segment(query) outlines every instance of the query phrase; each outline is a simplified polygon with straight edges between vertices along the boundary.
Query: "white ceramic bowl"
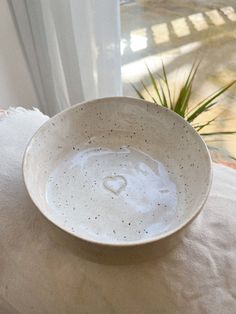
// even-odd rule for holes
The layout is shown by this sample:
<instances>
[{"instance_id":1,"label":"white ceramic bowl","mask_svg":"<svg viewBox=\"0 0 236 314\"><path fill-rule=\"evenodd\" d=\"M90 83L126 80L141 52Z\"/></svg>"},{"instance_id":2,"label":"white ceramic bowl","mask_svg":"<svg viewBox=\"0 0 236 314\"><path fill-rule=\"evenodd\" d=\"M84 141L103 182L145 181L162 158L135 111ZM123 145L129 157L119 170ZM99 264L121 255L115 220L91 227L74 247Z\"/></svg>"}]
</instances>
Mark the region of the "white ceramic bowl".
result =
<instances>
[{"instance_id":1,"label":"white ceramic bowl","mask_svg":"<svg viewBox=\"0 0 236 314\"><path fill-rule=\"evenodd\" d=\"M49 120L36 132L26 149L23 168L25 183L30 196L43 215L60 228L77 237L95 243L114 246L131 246L156 241L172 234L184 227L198 214L207 198L211 183L211 160L206 145L194 129L183 119L176 114L164 108L142 100L124 97L113 97L100 99L82 103L74 106L58 114Z\"/></svg>"}]
</instances>

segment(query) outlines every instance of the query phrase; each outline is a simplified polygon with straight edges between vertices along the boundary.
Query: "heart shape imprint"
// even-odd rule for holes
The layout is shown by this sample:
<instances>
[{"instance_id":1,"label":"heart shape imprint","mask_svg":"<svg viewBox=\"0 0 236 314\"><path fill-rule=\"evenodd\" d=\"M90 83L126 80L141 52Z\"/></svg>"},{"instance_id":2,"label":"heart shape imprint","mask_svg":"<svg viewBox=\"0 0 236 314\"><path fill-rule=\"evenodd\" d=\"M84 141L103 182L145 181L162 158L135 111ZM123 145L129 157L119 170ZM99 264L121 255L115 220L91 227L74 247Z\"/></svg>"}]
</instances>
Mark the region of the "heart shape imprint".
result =
<instances>
[{"instance_id":1,"label":"heart shape imprint","mask_svg":"<svg viewBox=\"0 0 236 314\"><path fill-rule=\"evenodd\" d=\"M103 179L103 185L105 188L106 189L116 195L119 195L122 190L124 190L127 185L127 183L126 179L122 176L116 175L118 176L109 176Z\"/></svg>"}]
</instances>

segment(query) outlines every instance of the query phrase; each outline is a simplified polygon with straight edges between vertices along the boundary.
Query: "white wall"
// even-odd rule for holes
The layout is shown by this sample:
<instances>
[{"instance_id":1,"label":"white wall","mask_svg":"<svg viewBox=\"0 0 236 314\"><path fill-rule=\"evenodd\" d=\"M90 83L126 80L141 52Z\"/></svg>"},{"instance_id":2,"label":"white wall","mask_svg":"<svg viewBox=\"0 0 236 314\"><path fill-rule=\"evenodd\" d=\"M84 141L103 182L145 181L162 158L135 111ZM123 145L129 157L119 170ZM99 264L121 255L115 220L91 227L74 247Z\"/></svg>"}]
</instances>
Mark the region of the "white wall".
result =
<instances>
[{"instance_id":1,"label":"white wall","mask_svg":"<svg viewBox=\"0 0 236 314\"><path fill-rule=\"evenodd\" d=\"M16 106L20 105L28 108L33 105L37 104L37 100L32 82L30 76L17 35L9 8L7 0L0 0L0 108L6 108L10 106Z\"/></svg>"}]
</instances>

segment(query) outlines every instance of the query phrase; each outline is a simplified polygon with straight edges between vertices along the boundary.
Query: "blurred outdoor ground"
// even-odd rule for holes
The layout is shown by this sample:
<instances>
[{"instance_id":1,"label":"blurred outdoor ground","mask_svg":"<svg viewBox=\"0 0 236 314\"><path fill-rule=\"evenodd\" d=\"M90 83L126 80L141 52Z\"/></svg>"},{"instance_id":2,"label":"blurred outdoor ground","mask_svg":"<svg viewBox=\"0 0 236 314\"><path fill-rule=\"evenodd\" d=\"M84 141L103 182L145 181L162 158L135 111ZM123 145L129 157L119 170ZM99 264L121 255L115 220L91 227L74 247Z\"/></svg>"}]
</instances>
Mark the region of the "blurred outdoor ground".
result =
<instances>
[{"instance_id":1,"label":"blurred outdoor ground","mask_svg":"<svg viewBox=\"0 0 236 314\"><path fill-rule=\"evenodd\" d=\"M121 42L122 60L122 71L124 94L128 96L137 96L129 83L135 84L142 91L140 80L144 81L152 90L145 63L150 67L153 73L158 73L161 69L161 60L165 64L171 84L177 91L185 74L190 68L194 60L199 57L203 59L195 81L192 101L193 105L219 88L236 78L236 0L223 1L211 0L207 1L201 0L128 0L121 3L121 18L122 38ZM219 99L219 106L210 115L206 113L201 122L206 121L221 112L221 114L217 121L205 131L213 130L218 131L236 131L236 84ZM208 137L208 144L226 151L236 157L236 135L226 135L220 136Z\"/></svg>"}]
</instances>

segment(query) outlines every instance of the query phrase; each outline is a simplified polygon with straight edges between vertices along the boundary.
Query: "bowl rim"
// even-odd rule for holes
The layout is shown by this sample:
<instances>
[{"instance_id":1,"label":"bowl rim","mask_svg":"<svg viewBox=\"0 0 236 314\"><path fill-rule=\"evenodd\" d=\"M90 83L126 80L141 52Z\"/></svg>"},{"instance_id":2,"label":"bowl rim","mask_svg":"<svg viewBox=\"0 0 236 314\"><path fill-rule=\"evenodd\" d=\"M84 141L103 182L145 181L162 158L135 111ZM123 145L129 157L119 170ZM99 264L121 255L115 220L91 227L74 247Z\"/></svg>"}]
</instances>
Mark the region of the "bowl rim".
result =
<instances>
[{"instance_id":1,"label":"bowl rim","mask_svg":"<svg viewBox=\"0 0 236 314\"><path fill-rule=\"evenodd\" d=\"M24 185L32 201L42 215L55 226L67 233L75 237L88 243L102 246L111 247L132 247L147 244L153 243L158 241L169 237L175 234L179 231L184 228L192 222L202 210L208 198L211 188L213 175L212 164L212 160L207 146L205 142L197 131L182 117L173 111L169 109L159 105L146 100L133 97L121 96L115 96L111 97L106 97L98 98L81 102L71 106L62 111L50 118L42 124L32 136L26 146L23 156L22 169ZM47 216L45 212L41 209L36 199L35 200L30 191L30 188L27 183L26 169L27 167L27 156L33 144L34 138L39 134L46 124L52 122L54 118L63 115L67 112L72 111L76 108L80 106L99 101L103 101L107 101L111 100L112 101L116 100L119 101L132 101L138 103L142 103L151 106L158 106L163 112L167 112L175 118L181 121L186 124L191 131L196 136L203 146L209 167L208 174L208 178L206 184L207 189L202 196L202 198L195 210L189 218L185 220L179 225L175 228L156 236L144 239L131 241L127 241L107 242L99 241L73 233L59 224L55 222L52 218Z\"/></svg>"}]
</instances>

